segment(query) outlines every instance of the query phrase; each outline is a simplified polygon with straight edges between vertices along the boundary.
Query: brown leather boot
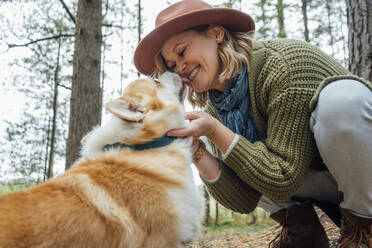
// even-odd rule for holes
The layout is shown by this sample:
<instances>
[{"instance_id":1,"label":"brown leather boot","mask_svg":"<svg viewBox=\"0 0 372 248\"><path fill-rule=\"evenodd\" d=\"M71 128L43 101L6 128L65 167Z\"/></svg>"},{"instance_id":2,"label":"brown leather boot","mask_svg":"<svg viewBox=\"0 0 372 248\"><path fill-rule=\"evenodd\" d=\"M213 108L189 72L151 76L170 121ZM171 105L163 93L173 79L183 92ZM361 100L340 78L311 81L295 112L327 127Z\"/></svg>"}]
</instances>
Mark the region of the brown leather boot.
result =
<instances>
[{"instance_id":1,"label":"brown leather boot","mask_svg":"<svg viewBox=\"0 0 372 248\"><path fill-rule=\"evenodd\" d=\"M314 209L312 203L308 202L300 205L295 205L288 209L283 209L269 216L282 225L282 231L275 239L270 242L269 248L329 248L329 241L325 231L318 218L317 214Z\"/></svg>"},{"instance_id":2,"label":"brown leather boot","mask_svg":"<svg viewBox=\"0 0 372 248\"><path fill-rule=\"evenodd\" d=\"M341 236L339 242L339 248L372 248L372 219L363 218L359 216L355 215L350 211L345 209L341 209L342 216L341 231Z\"/></svg>"}]
</instances>

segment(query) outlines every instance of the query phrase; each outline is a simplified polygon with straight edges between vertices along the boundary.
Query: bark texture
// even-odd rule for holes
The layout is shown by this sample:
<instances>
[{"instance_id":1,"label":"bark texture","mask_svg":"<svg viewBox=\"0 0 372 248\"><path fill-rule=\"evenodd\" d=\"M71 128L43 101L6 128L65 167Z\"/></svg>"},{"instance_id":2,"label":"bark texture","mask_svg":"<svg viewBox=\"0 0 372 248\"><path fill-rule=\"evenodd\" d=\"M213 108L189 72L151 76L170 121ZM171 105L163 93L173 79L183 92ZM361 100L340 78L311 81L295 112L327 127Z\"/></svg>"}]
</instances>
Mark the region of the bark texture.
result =
<instances>
[{"instance_id":1,"label":"bark texture","mask_svg":"<svg viewBox=\"0 0 372 248\"><path fill-rule=\"evenodd\" d=\"M73 70L72 89L70 105L70 112L69 129L66 152L66 170L79 157L80 147L80 142L82 137L95 126L100 124L101 120L102 98L102 93L100 83L101 48L102 42L102 4L101 0L79 0L76 22L75 40L75 44L73 62Z\"/></svg>"},{"instance_id":2,"label":"bark texture","mask_svg":"<svg viewBox=\"0 0 372 248\"><path fill-rule=\"evenodd\" d=\"M349 34L348 33L349 59L349 70L353 73L370 81L372 81L372 0L346 0L347 5Z\"/></svg>"}]
</instances>

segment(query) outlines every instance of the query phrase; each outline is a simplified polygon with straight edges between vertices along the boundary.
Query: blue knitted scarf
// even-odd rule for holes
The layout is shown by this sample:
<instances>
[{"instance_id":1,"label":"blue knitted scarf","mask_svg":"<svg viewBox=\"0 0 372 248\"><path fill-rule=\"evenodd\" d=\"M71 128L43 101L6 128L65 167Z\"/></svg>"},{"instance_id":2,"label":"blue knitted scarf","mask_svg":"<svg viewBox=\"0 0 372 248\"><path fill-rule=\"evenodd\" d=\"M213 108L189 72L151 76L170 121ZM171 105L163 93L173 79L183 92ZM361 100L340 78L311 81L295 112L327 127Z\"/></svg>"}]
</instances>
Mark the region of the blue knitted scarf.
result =
<instances>
[{"instance_id":1,"label":"blue knitted scarf","mask_svg":"<svg viewBox=\"0 0 372 248\"><path fill-rule=\"evenodd\" d=\"M228 81L223 92L215 90L209 90L209 98L216 112L222 123L235 133L239 134L243 136L252 143L259 140L259 132L253 120L249 114L250 103L250 99L248 87L248 78L246 65L243 65L242 68L237 77Z\"/></svg>"}]
</instances>

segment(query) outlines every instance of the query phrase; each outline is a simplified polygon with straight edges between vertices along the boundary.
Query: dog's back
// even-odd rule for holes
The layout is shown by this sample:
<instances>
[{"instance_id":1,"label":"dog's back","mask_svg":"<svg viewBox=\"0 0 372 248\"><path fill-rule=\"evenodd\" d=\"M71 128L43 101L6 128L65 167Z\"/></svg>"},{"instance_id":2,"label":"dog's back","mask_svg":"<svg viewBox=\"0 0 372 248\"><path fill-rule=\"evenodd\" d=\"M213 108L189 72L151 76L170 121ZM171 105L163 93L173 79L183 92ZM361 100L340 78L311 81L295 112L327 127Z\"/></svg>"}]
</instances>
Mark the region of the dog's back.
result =
<instances>
[{"instance_id":1,"label":"dog's back","mask_svg":"<svg viewBox=\"0 0 372 248\"><path fill-rule=\"evenodd\" d=\"M0 196L0 247L4 248L11 247L17 248L36 247L111 247L121 247L114 244L115 240L114 235L120 235L114 227L110 232L105 223L106 221L92 205L84 199L81 191L74 184L76 183L72 177L69 179L62 176L29 190ZM106 245L105 240L114 242Z\"/></svg>"},{"instance_id":2,"label":"dog's back","mask_svg":"<svg viewBox=\"0 0 372 248\"><path fill-rule=\"evenodd\" d=\"M103 151L104 140L114 140L119 138L119 142L136 143L136 139L143 141L177 126L183 116L172 102L155 105L149 99L140 103L150 104L154 109L139 111L143 115L140 120L121 120L115 117L111 124L95 129L88 139L85 150L87 157L80 160L62 175L34 188L24 191L0 195L0 248L47 247L104 247L146 248L183 247L186 243L196 239L199 231L202 200L194 185L190 167L191 159L191 152L186 140L178 139L159 148L137 151L130 148L113 148ZM129 113L130 118L139 118L140 114ZM132 102L129 111L137 111ZM114 126L123 130L109 130ZM165 114L171 121L164 121ZM120 113L114 113L115 116L124 114ZM117 107L116 102L113 108ZM166 94L166 92L156 94Z\"/></svg>"},{"instance_id":3,"label":"dog's back","mask_svg":"<svg viewBox=\"0 0 372 248\"><path fill-rule=\"evenodd\" d=\"M152 170L156 165L158 170L162 170L162 163L139 167L131 161L119 160L111 155L90 161L81 162L63 175L51 180L46 183L26 191L13 193L0 196L0 247L123 247L176 247L179 236L178 224L179 218L167 191L171 190L180 191L184 190L184 184L175 181L176 177L181 180L186 180L179 176L177 171L173 172L167 168L169 175L163 175ZM160 154L140 154L141 158L132 155L133 161L150 155L153 162L160 158L168 155ZM173 157L167 157L167 164L180 165L177 161L170 161ZM122 156L129 155L124 150Z\"/></svg>"}]
</instances>

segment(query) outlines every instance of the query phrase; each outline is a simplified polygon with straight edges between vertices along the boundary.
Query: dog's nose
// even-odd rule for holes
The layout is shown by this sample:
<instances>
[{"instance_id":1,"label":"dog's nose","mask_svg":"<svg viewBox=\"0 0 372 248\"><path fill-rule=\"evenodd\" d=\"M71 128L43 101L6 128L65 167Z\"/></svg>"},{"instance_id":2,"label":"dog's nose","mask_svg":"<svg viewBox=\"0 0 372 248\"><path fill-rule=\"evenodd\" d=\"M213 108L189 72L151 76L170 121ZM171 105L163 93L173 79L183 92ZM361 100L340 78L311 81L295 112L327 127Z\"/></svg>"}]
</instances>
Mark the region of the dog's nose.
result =
<instances>
[{"instance_id":1,"label":"dog's nose","mask_svg":"<svg viewBox=\"0 0 372 248\"><path fill-rule=\"evenodd\" d=\"M168 85L172 85L172 86L177 88L181 88L183 84L182 81L181 77L176 73L168 71L166 71L159 77L159 81Z\"/></svg>"},{"instance_id":2,"label":"dog's nose","mask_svg":"<svg viewBox=\"0 0 372 248\"><path fill-rule=\"evenodd\" d=\"M164 81L168 82L172 84L175 84L179 86L182 86L182 80L181 78L177 73L168 71L164 73L163 73L161 77L161 78L165 79ZM167 78L169 80L166 80Z\"/></svg>"}]
</instances>

